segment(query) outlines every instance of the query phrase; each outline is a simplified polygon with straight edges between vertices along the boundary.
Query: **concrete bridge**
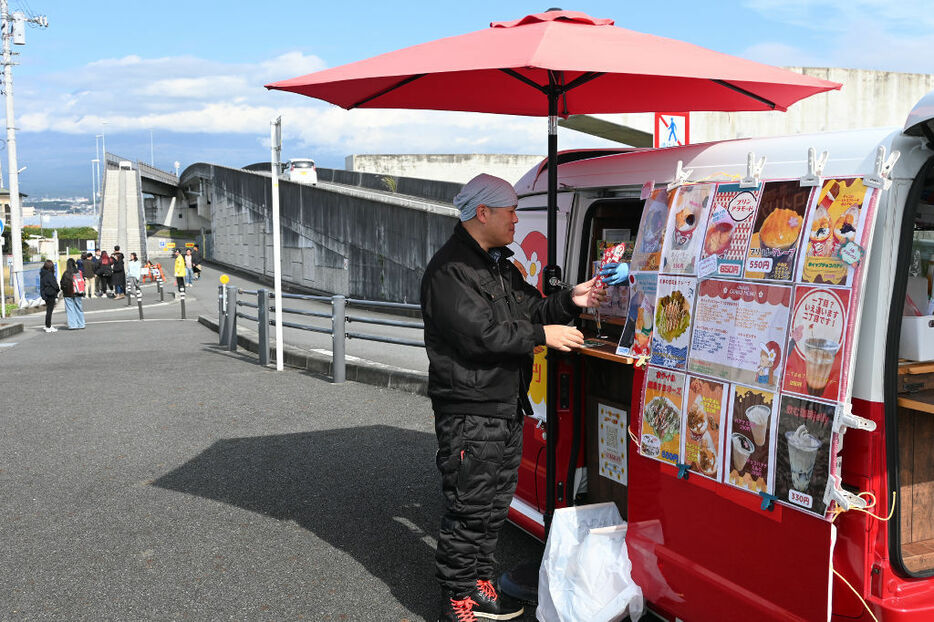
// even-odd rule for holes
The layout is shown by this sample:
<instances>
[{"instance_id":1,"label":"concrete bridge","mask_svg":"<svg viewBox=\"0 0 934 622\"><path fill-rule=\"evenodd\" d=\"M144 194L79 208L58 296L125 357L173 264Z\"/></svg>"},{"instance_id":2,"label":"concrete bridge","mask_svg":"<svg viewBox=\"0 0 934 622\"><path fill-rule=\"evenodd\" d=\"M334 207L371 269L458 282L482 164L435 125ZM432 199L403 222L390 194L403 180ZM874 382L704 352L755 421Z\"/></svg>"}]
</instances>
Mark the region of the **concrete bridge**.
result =
<instances>
[{"instance_id":1,"label":"concrete bridge","mask_svg":"<svg viewBox=\"0 0 934 622\"><path fill-rule=\"evenodd\" d=\"M421 273L434 251L447 239L457 218L451 203L461 184L320 168L317 187L280 180L283 279L287 286L304 290L399 302L417 302ZM272 278L271 187L267 163L240 169L199 162L186 168L180 176L108 153L98 244L109 251L117 243L126 252L141 250L144 257L166 255L165 238L146 238L146 224L177 231L187 241L204 231L206 257L262 278Z\"/></svg>"}]
</instances>

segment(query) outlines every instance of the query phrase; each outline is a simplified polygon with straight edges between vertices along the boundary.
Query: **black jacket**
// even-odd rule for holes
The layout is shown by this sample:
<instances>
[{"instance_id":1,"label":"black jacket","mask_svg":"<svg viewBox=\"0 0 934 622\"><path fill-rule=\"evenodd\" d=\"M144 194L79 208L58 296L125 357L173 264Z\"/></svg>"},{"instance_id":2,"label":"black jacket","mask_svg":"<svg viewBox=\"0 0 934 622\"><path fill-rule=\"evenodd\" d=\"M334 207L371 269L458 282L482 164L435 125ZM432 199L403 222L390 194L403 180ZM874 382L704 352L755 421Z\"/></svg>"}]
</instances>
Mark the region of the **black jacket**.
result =
<instances>
[{"instance_id":1,"label":"black jacket","mask_svg":"<svg viewBox=\"0 0 934 622\"><path fill-rule=\"evenodd\" d=\"M504 247L498 262L478 244L459 222L451 237L430 261L421 283L421 304L425 328L424 338L430 363L428 392L436 412L514 417L518 402L527 414L532 414L527 392L531 379L534 347L545 343L544 325L568 323L581 312L572 302L570 290L566 289L544 298L537 289L527 283L509 258L513 253Z\"/></svg>"},{"instance_id":2,"label":"black jacket","mask_svg":"<svg viewBox=\"0 0 934 622\"><path fill-rule=\"evenodd\" d=\"M44 300L56 299L60 290L58 283L56 281L54 269L50 270L43 267L40 271L40 295Z\"/></svg>"}]
</instances>

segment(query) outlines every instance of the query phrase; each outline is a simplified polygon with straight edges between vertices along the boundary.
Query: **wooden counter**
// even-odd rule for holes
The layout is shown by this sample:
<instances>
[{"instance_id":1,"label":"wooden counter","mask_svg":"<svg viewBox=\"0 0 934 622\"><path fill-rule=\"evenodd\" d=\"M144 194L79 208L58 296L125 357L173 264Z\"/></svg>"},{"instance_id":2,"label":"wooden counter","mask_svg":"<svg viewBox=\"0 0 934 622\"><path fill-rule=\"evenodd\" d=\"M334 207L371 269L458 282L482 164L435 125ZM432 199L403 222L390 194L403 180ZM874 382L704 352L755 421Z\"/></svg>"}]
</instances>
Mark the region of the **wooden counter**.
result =
<instances>
[{"instance_id":1,"label":"wooden counter","mask_svg":"<svg viewBox=\"0 0 934 622\"><path fill-rule=\"evenodd\" d=\"M934 416L934 361L901 361L898 368L898 437L899 449L900 523L902 557L907 569L914 572L927 571L934 566L934 486Z\"/></svg>"},{"instance_id":2,"label":"wooden counter","mask_svg":"<svg viewBox=\"0 0 934 622\"><path fill-rule=\"evenodd\" d=\"M599 358L627 365L632 365L638 360L630 357L616 355L617 342L599 339L585 333L585 346L576 351L581 355ZM597 341L600 345L592 345Z\"/></svg>"}]
</instances>

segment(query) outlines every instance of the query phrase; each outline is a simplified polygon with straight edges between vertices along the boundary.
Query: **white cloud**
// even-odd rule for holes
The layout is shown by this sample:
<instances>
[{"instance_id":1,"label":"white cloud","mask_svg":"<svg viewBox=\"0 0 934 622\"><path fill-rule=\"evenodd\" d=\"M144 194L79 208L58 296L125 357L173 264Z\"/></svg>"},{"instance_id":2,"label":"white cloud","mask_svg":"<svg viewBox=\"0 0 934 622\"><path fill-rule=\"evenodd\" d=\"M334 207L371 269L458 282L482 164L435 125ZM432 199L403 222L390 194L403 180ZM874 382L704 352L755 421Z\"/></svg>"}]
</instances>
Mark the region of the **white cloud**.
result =
<instances>
[{"instance_id":1,"label":"white cloud","mask_svg":"<svg viewBox=\"0 0 934 622\"><path fill-rule=\"evenodd\" d=\"M150 129L177 132L255 135L260 143L267 139L270 119L282 115L284 139L292 152L304 149L339 155L370 152L504 152L542 154L546 151L547 127L545 119L470 113L398 110L344 110L317 100L290 93L268 92L263 84L320 70L326 66L318 57L292 52L251 64L228 64L187 56L146 59L136 56L99 60L67 73L48 74L22 85L17 98L17 126L28 132L54 131L90 135L99 134L105 127L107 135ZM602 146L613 144L576 132L561 130L560 148Z\"/></svg>"}]
</instances>

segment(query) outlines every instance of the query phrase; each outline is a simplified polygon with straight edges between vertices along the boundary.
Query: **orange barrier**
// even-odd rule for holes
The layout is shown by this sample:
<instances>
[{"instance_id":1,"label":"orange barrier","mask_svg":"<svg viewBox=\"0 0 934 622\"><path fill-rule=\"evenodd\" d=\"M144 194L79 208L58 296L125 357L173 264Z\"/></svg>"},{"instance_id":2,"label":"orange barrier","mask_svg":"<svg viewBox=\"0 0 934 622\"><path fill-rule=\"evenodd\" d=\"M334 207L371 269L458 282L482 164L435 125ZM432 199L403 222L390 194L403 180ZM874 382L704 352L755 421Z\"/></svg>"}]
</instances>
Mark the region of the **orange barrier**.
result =
<instances>
[{"instance_id":1,"label":"orange barrier","mask_svg":"<svg viewBox=\"0 0 934 622\"><path fill-rule=\"evenodd\" d=\"M158 280L165 282L166 278L161 264L157 263L144 266L141 270L141 282L155 282Z\"/></svg>"}]
</instances>

